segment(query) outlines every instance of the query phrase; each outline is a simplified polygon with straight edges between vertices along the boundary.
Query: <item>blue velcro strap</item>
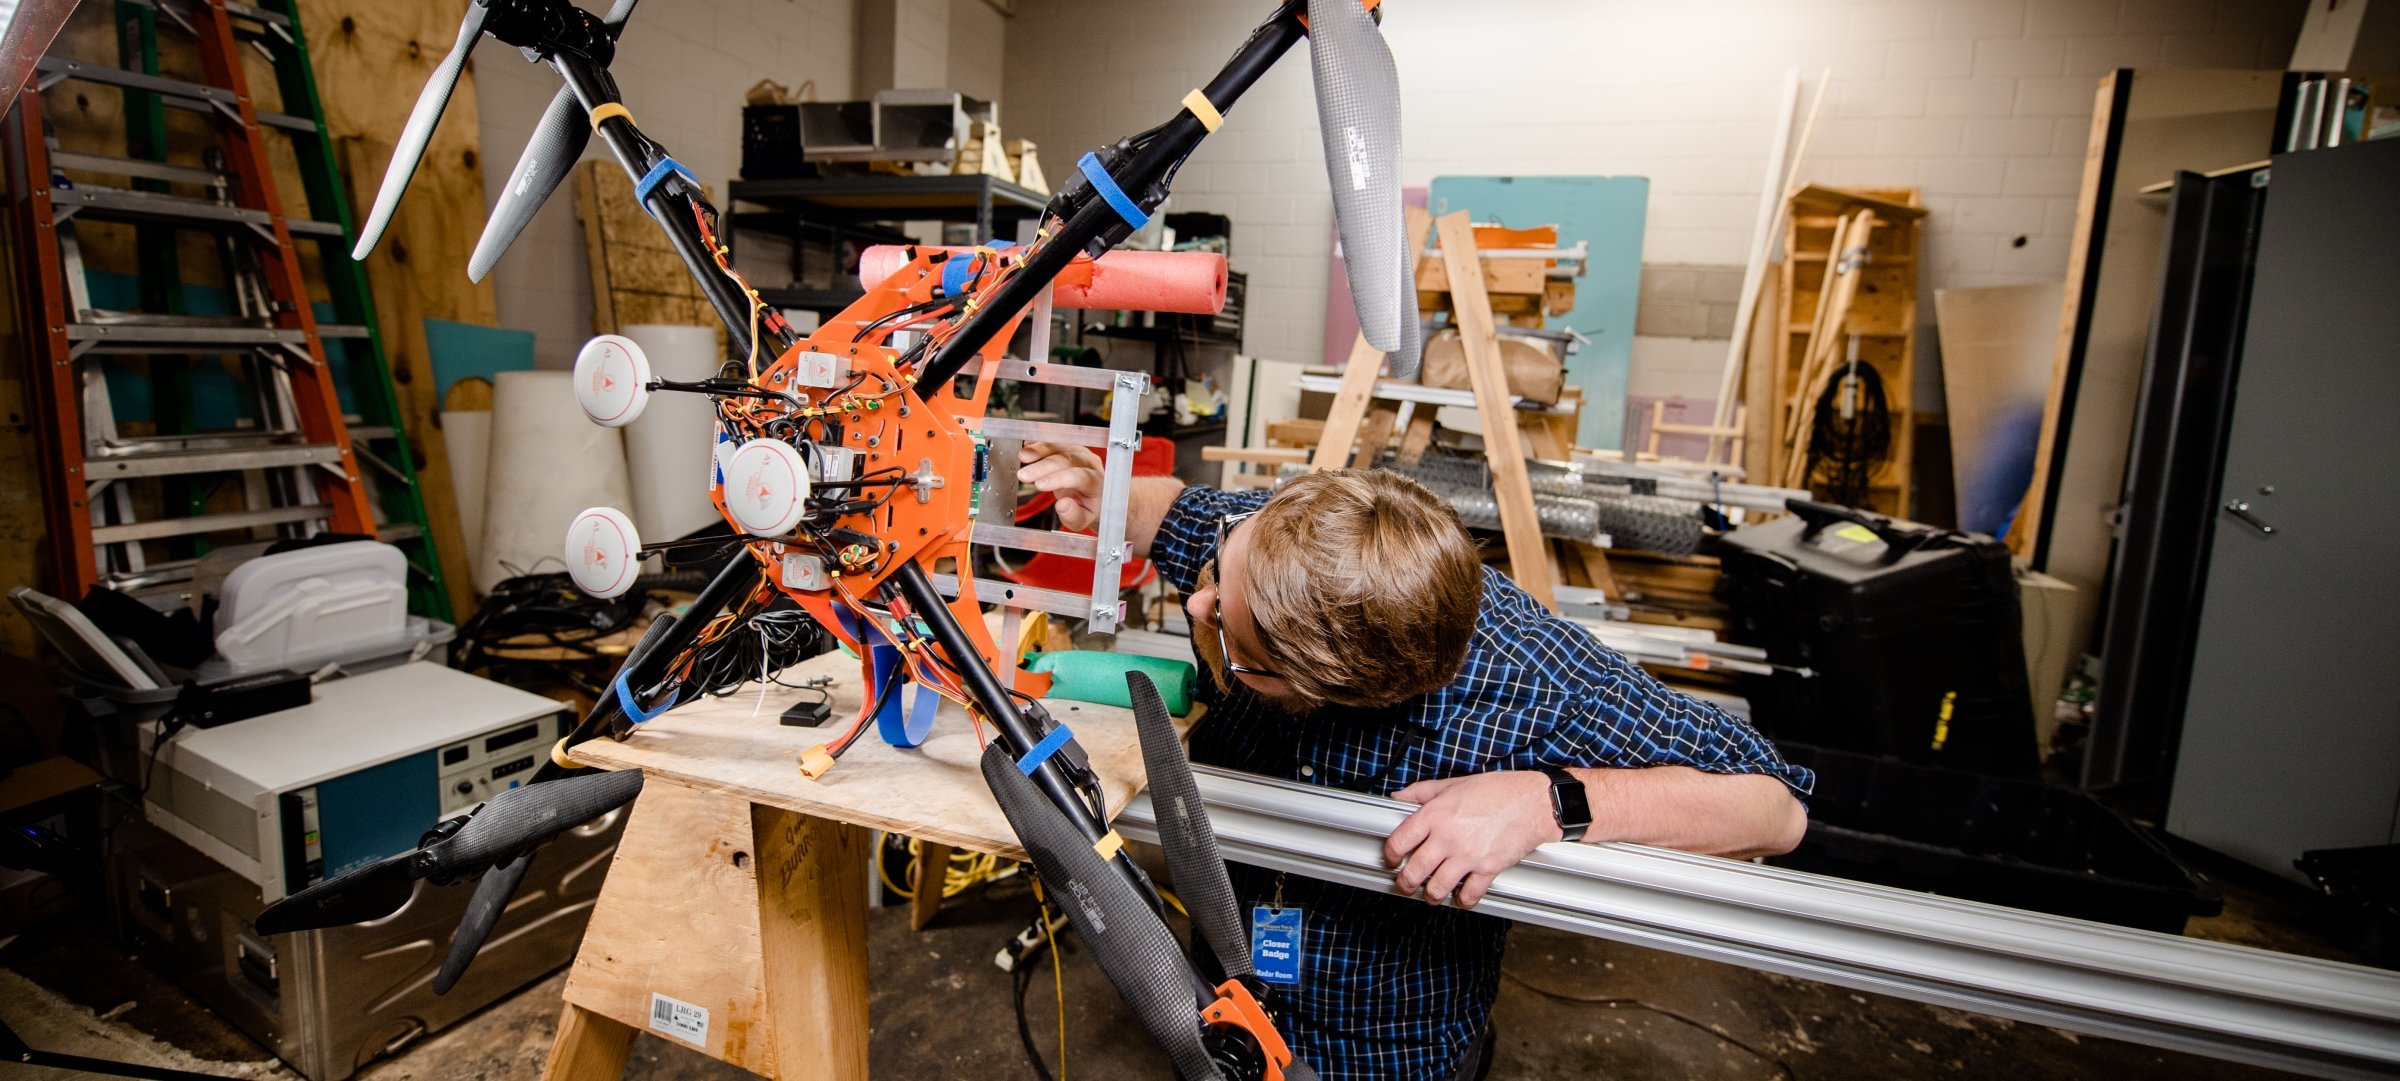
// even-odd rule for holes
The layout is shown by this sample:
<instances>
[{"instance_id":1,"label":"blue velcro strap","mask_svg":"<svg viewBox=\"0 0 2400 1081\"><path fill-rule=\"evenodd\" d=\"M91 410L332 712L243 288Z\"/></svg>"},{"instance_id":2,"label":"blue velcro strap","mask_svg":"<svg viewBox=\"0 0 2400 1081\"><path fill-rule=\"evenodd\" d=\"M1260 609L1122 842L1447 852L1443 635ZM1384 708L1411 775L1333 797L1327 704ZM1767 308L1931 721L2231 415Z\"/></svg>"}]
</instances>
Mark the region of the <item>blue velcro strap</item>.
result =
<instances>
[{"instance_id":1,"label":"blue velcro strap","mask_svg":"<svg viewBox=\"0 0 2400 1081\"><path fill-rule=\"evenodd\" d=\"M665 704L654 710L644 711L626 681L628 673L621 672L613 684L614 691L622 712L635 724L644 723L673 708L674 696L670 695Z\"/></svg>"},{"instance_id":2,"label":"blue velcro strap","mask_svg":"<svg viewBox=\"0 0 2400 1081\"><path fill-rule=\"evenodd\" d=\"M942 278L942 288L945 295L956 296L964 292L976 273L977 257L970 253L954 253L944 264Z\"/></svg>"},{"instance_id":3,"label":"blue velcro strap","mask_svg":"<svg viewBox=\"0 0 2400 1081\"><path fill-rule=\"evenodd\" d=\"M1060 724L1017 761L1017 766L1023 774L1030 777L1045 762L1062 747L1072 739L1072 732L1066 725Z\"/></svg>"},{"instance_id":4,"label":"blue velcro strap","mask_svg":"<svg viewBox=\"0 0 2400 1081\"><path fill-rule=\"evenodd\" d=\"M664 157L635 185L634 196L637 205L646 205L647 196L671 175L680 175L696 189L701 186L699 180L681 163L670 157Z\"/></svg>"},{"instance_id":5,"label":"blue velcro strap","mask_svg":"<svg viewBox=\"0 0 2400 1081\"><path fill-rule=\"evenodd\" d=\"M1116 183L1094 153L1088 152L1078 160L1078 167L1100 195L1120 216L1130 226L1137 231L1146 226L1151 218Z\"/></svg>"}]
</instances>

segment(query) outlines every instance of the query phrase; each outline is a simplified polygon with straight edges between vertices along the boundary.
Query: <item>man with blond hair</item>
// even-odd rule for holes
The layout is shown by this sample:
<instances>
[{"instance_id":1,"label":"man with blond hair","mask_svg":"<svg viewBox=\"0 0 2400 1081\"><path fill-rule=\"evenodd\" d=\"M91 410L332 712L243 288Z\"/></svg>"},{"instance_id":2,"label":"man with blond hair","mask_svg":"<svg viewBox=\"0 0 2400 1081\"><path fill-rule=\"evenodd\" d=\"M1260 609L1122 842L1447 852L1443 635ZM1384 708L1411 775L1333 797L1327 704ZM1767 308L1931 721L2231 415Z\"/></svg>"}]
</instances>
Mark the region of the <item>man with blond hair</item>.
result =
<instances>
[{"instance_id":1,"label":"man with blond hair","mask_svg":"<svg viewBox=\"0 0 2400 1081\"><path fill-rule=\"evenodd\" d=\"M1788 852L1806 829L1800 800L1814 780L1743 722L1665 686L1489 568L1450 507L1414 481L1382 471L1330 470L1294 479L1275 492L1214 490L1165 477L1134 477L1126 539L1184 594L1210 709L1188 741L1193 761L1398 799L1419 806L1386 841L1397 894L1381 894L1230 864L1238 901L1296 941L1297 974L1271 989L1295 1052L1329 1079L1474 1079L1488 1070L1506 920L1472 912L1495 876L1550 840L1625 841L1740 858ZM1084 529L1097 517L1101 463L1088 449L1036 443L1024 447L1019 479L1054 495L1061 525Z\"/></svg>"}]
</instances>

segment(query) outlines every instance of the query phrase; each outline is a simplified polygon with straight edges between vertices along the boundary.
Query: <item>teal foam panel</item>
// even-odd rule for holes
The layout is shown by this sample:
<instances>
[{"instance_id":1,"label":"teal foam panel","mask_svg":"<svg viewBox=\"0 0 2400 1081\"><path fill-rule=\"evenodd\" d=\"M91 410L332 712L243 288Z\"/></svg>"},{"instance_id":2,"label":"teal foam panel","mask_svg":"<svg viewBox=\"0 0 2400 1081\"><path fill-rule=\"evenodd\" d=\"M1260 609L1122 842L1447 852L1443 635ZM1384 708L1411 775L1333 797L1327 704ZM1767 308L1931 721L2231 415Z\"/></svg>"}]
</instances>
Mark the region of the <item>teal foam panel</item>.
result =
<instances>
[{"instance_id":1,"label":"teal foam panel","mask_svg":"<svg viewBox=\"0 0 2400 1081\"><path fill-rule=\"evenodd\" d=\"M1649 181L1642 177L1564 176L1532 177L1436 177L1430 186L1429 207L1436 216L1465 209L1476 222L1523 228L1557 224L1562 248L1588 241L1591 254L1585 275L1577 280L1576 304L1567 315L1545 321L1549 329L1572 328L1591 340L1566 362L1566 381L1583 389L1585 397L1577 438L1578 445L1591 449L1622 450L1626 393L1637 309Z\"/></svg>"}]
</instances>

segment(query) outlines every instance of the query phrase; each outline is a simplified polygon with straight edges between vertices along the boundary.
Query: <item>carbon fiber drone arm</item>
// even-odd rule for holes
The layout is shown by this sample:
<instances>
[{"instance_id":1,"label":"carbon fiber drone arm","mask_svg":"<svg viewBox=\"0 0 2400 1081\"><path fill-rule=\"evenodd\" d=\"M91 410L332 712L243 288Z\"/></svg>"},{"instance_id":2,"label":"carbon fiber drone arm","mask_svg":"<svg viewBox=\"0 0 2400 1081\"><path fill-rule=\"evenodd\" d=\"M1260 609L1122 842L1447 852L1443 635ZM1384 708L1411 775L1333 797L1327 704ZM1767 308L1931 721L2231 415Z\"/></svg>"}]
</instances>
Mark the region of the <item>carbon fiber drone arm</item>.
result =
<instances>
[{"instance_id":1,"label":"carbon fiber drone arm","mask_svg":"<svg viewBox=\"0 0 2400 1081\"><path fill-rule=\"evenodd\" d=\"M1187 105L1128 154L1126 140L1101 151L1108 176L1146 212L1162 203L1175 170L1209 133L1244 92L1306 35L1303 19L1309 6L1302 0L1286 0L1249 37L1212 81L1199 92L1217 115L1205 120ZM1118 210L1079 173L1062 188L1048 209L1065 223L1041 250L1034 252L1020 271L982 299L982 304L928 362L923 380L929 384L954 376L973 360L975 353L1027 306L1079 253L1108 249L1133 231Z\"/></svg>"}]
</instances>

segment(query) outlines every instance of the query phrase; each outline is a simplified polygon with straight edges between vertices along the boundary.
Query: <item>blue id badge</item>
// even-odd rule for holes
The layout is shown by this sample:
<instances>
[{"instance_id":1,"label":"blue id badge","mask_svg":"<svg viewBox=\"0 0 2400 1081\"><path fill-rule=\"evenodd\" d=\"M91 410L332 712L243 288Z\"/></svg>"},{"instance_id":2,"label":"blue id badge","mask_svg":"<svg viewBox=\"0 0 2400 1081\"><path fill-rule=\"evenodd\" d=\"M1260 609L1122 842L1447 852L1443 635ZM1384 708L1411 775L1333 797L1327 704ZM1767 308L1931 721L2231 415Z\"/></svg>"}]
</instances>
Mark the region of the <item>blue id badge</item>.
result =
<instances>
[{"instance_id":1,"label":"blue id badge","mask_svg":"<svg viewBox=\"0 0 2400 1081\"><path fill-rule=\"evenodd\" d=\"M1299 983L1303 911L1297 907L1253 906L1251 952L1255 974L1266 983L1289 986Z\"/></svg>"}]
</instances>

